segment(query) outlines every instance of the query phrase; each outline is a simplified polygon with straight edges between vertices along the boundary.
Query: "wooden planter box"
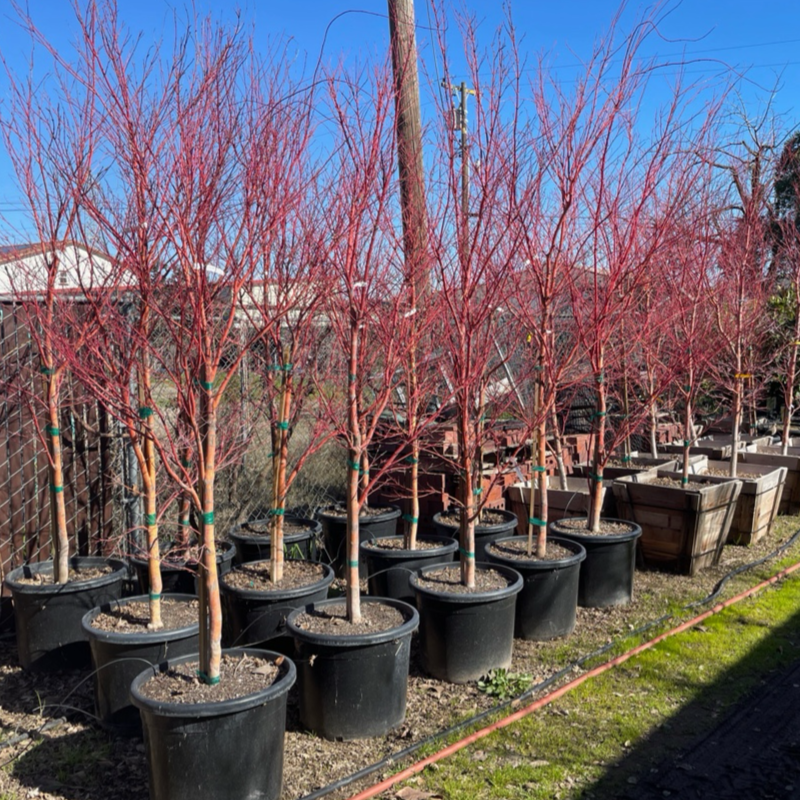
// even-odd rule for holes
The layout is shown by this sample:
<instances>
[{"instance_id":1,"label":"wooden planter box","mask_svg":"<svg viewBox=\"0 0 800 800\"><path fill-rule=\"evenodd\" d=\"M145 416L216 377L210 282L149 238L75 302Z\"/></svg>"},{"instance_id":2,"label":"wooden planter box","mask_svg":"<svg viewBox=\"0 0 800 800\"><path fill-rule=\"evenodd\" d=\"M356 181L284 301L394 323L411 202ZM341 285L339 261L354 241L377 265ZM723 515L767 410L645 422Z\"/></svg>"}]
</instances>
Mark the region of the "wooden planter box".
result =
<instances>
[{"instance_id":1,"label":"wooden planter box","mask_svg":"<svg viewBox=\"0 0 800 800\"><path fill-rule=\"evenodd\" d=\"M699 438L694 446L690 448L690 454L704 455L713 461L725 460L731 457L733 449L733 441L730 435L716 435ZM745 435L740 437L739 444L739 453L754 449L759 446L769 444L770 436L754 437ZM683 445L674 443L660 448L666 453L673 454L683 454Z\"/></svg>"},{"instance_id":2,"label":"wooden planter box","mask_svg":"<svg viewBox=\"0 0 800 800\"><path fill-rule=\"evenodd\" d=\"M651 455L631 453L632 463L627 466L606 466L603 470L603 479L610 480L651 469L675 469L677 465L675 459L667 456L654 458ZM573 467L573 476L585 478L593 472L593 464L578 464Z\"/></svg>"},{"instance_id":3,"label":"wooden planter box","mask_svg":"<svg viewBox=\"0 0 800 800\"><path fill-rule=\"evenodd\" d=\"M692 575L718 562L736 511L736 506L742 485L740 480L722 479L714 483L703 476L690 475L688 488L653 485L658 476L674 477L674 473L659 470L640 473L615 480L613 486L619 518L637 522L643 530L639 545L646 565L666 567L682 574Z\"/></svg>"},{"instance_id":4,"label":"wooden planter box","mask_svg":"<svg viewBox=\"0 0 800 800\"><path fill-rule=\"evenodd\" d=\"M789 448L789 455L780 455L780 446L765 445L756 447L756 452L748 452L740 454L740 463L744 465L762 465L776 469L780 467L785 467L787 472L779 505L778 513L783 515L796 514L800 512L800 448Z\"/></svg>"},{"instance_id":5,"label":"wooden planter box","mask_svg":"<svg viewBox=\"0 0 800 800\"><path fill-rule=\"evenodd\" d=\"M787 471L785 466L776 468L766 465L739 463L739 471L752 474L758 474L757 478L744 477L740 474L736 478L742 482L742 489L738 499L735 513L727 538L727 543L745 545L757 542L769 533L773 522L778 513ZM708 461L708 469L727 470L731 467L729 461ZM709 481L722 482L730 480L727 476L705 475Z\"/></svg>"},{"instance_id":6,"label":"wooden planter box","mask_svg":"<svg viewBox=\"0 0 800 800\"><path fill-rule=\"evenodd\" d=\"M552 522L568 517L587 516L590 508L589 483L585 478L567 478L567 491L552 486L548 487L548 522ZM530 490L530 482L514 484L507 489L507 500L511 511L516 514L518 521L517 531L519 535L527 535L527 520L529 516ZM616 517L616 507L611 489L611 481L604 481L601 516L612 518ZM540 513L540 505L537 499L536 506L536 514ZM554 483L559 480L555 478L550 481Z\"/></svg>"}]
</instances>

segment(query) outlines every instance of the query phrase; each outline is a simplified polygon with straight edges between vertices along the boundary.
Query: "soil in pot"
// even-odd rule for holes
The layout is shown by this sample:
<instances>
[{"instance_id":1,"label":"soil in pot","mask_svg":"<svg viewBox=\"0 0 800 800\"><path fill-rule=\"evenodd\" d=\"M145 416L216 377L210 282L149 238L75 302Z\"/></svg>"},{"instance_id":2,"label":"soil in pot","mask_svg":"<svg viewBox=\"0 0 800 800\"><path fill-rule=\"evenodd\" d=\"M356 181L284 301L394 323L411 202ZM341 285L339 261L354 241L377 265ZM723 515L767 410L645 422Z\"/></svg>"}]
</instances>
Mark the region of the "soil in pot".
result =
<instances>
[{"instance_id":1,"label":"soil in pot","mask_svg":"<svg viewBox=\"0 0 800 800\"><path fill-rule=\"evenodd\" d=\"M223 633L226 646L254 645L268 642L270 649L288 653L293 650L293 641L285 632L285 620L292 611L326 599L334 575L331 567L316 562L288 560L284 565L284 578L277 584L270 580L270 561L257 561L236 566L221 579L223 618Z\"/></svg>"},{"instance_id":2,"label":"soil in pot","mask_svg":"<svg viewBox=\"0 0 800 800\"><path fill-rule=\"evenodd\" d=\"M167 659L189 654L198 650L198 601L193 595L173 595L162 598L161 606L163 627L157 630L149 630L149 596L135 597L102 606L87 613L81 622L90 643L94 668L95 709L103 727L119 735L141 735L140 712L130 703L130 685L146 664L157 664Z\"/></svg>"},{"instance_id":3,"label":"soil in pot","mask_svg":"<svg viewBox=\"0 0 800 800\"><path fill-rule=\"evenodd\" d=\"M228 533L228 537L236 546L235 564L269 559L271 555L271 538L270 531L272 523L271 519L267 518L248 522L234 528ZM298 517L288 516L284 518L283 528L285 557L294 559L316 561L318 557L318 539L323 529L319 521Z\"/></svg>"},{"instance_id":4,"label":"soil in pot","mask_svg":"<svg viewBox=\"0 0 800 800\"><path fill-rule=\"evenodd\" d=\"M332 566L337 577L343 578L347 547L346 540L347 533L346 510L343 505L337 504L321 509L317 513L322 525L324 554L323 559ZM372 539L395 535L397 520L401 514L401 509L396 506L369 507L365 505L361 510L359 518L359 544ZM362 563L359 566L359 575L362 580L367 578L367 565Z\"/></svg>"},{"instance_id":5,"label":"soil in pot","mask_svg":"<svg viewBox=\"0 0 800 800\"><path fill-rule=\"evenodd\" d=\"M419 616L412 606L397 600L361 598L362 621L356 625L346 620L346 604L341 600L328 600L292 613L287 621L287 628L295 640L298 667L299 707L301 724L327 739L353 739L384 735L401 724L405 716L411 637L419 623Z\"/></svg>"},{"instance_id":6,"label":"soil in pot","mask_svg":"<svg viewBox=\"0 0 800 800\"><path fill-rule=\"evenodd\" d=\"M512 658L516 596L524 586L519 572L504 565L479 565L476 569L475 589L470 589L461 584L459 564L446 567L438 565L422 569L411 578L420 615L419 645L423 670L434 677L454 683L465 683L479 678L492 668L509 668Z\"/></svg>"},{"instance_id":7,"label":"soil in pot","mask_svg":"<svg viewBox=\"0 0 800 800\"><path fill-rule=\"evenodd\" d=\"M517 516L510 511L495 509L483 509L475 526L475 555L476 561L486 561L485 548L490 542L500 538L512 535L517 524ZM460 509L455 508L435 514L433 520L436 532L441 535L449 536L458 539L460 524Z\"/></svg>"},{"instance_id":8,"label":"soil in pot","mask_svg":"<svg viewBox=\"0 0 800 800\"><path fill-rule=\"evenodd\" d=\"M365 542L360 547L360 557L367 566L369 594L372 596L398 599L410 603L414 603L414 593L408 579L417 569L431 564L452 562L458 548L458 542L450 536L426 536L418 538L416 550L406 549L403 535L396 535L392 537L383 537Z\"/></svg>"},{"instance_id":9,"label":"soil in pot","mask_svg":"<svg viewBox=\"0 0 800 800\"><path fill-rule=\"evenodd\" d=\"M288 691L295 681L295 668L290 659L276 653L253 649L223 651L220 684L208 686L197 677L198 663L196 656L186 656L143 672L132 682L131 693L133 703L141 710L149 772L151 800L195 800L199 797L216 798L258 798L262 800L279 800L282 786L284 739Z\"/></svg>"},{"instance_id":10,"label":"soil in pot","mask_svg":"<svg viewBox=\"0 0 800 800\"><path fill-rule=\"evenodd\" d=\"M180 551L167 545L161 561L162 593L196 594L196 582L198 560L200 556L200 548L196 545L186 549L181 547ZM236 552L235 546L232 542L216 541L218 571L220 576L226 574L231 568ZM138 580L140 593L149 593L149 580L148 563L146 559L133 557L130 561Z\"/></svg>"},{"instance_id":11,"label":"soil in pot","mask_svg":"<svg viewBox=\"0 0 800 800\"><path fill-rule=\"evenodd\" d=\"M628 603L632 600L636 552L636 543L642 532L637 524L625 520L601 519L598 532L588 530L586 518L566 518L549 524L549 532L582 545L586 551L586 557L580 565L578 604L583 607L602 608Z\"/></svg>"},{"instance_id":12,"label":"soil in pot","mask_svg":"<svg viewBox=\"0 0 800 800\"><path fill-rule=\"evenodd\" d=\"M495 541L487 547L487 556L490 562L512 567L523 576L523 588L517 596L515 620L515 637L532 641L544 641L567 635L573 631L576 622L580 567L586 556L586 551L582 545L560 537L548 537L545 558L538 558L535 554L535 543L532 555L528 555L528 540L525 535Z\"/></svg>"},{"instance_id":13,"label":"soil in pot","mask_svg":"<svg viewBox=\"0 0 800 800\"><path fill-rule=\"evenodd\" d=\"M73 557L70 561L70 572L76 577L65 585L52 583L53 562L43 562L16 568L5 577L13 598L18 654L21 666L26 669L66 669L88 668L91 664L91 652L81 624L82 617L93 608L121 598L128 567L123 561L98 557Z\"/></svg>"}]
</instances>

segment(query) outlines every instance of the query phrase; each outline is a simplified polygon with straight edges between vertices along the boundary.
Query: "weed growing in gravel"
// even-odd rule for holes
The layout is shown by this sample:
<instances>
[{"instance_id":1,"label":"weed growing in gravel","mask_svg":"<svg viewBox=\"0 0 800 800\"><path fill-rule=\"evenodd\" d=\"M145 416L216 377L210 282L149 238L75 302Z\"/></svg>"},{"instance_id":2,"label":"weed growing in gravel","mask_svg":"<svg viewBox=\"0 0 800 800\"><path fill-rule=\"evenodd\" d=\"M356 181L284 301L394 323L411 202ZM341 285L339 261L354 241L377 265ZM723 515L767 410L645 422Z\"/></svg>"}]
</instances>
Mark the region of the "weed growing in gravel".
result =
<instances>
[{"instance_id":1,"label":"weed growing in gravel","mask_svg":"<svg viewBox=\"0 0 800 800\"><path fill-rule=\"evenodd\" d=\"M510 672L503 668L491 670L478 681L478 689L488 695L504 701L518 696L531 686L533 679L529 673L516 673Z\"/></svg>"}]
</instances>

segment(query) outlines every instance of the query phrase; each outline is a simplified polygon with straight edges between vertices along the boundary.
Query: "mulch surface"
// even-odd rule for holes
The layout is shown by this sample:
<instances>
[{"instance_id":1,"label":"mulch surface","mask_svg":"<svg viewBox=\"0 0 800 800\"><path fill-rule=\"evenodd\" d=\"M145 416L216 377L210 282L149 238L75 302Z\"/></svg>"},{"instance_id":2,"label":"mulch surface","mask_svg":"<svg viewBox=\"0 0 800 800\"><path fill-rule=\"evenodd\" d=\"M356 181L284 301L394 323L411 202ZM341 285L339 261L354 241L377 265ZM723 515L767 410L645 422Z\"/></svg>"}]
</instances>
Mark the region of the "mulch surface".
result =
<instances>
[{"instance_id":1,"label":"mulch surface","mask_svg":"<svg viewBox=\"0 0 800 800\"><path fill-rule=\"evenodd\" d=\"M97 615L92 621L92 627L104 631L119 633L144 633L148 631L147 626L150 620L150 606L148 601L128 602L118 608L113 608L108 611ZM197 601L177 602L164 595L161 601L162 631L175 630L197 624L198 620L199 608Z\"/></svg>"},{"instance_id":2,"label":"mulch surface","mask_svg":"<svg viewBox=\"0 0 800 800\"><path fill-rule=\"evenodd\" d=\"M487 551L503 557L521 561L553 561L566 559L575 555L574 551L547 539L545 557L540 560L536 554L536 543L534 539L532 553L528 555L527 542L523 539L513 541L507 541L502 543L492 542L487 547Z\"/></svg>"},{"instance_id":3,"label":"mulch surface","mask_svg":"<svg viewBox=\"0 0 800 800\"><path fill-rule=\"evenodd\" d=\"M284 564L284 572L283 577L278 583L273 583L270 578L270 563L265 561L260 562L248 563L235 567L221 579L223 583L237 589L259 591L263 592L287 590L312 585L320 581L324 576L324 571L321 565L304 561L298 561L286 560Z\"/></svg>"},{"instance_id":4,"label":"mulch surface","mask_svg":"<svg viewBox=\"0 0 800 800\"><path fill-rule=\"evenodd\" d=\"M199 662L187 662L180 664L166 672L157 674L141 686L140 690L142 695L149 699L169 703L191 704L221 702L246 696L267 688L273 684L280 674L280 665L269 660L248 655L237 657L223 655L221 660L219 685L211 686L198 677Z\"/></svg>"},{"instance_id":5,"label":"mulch surface","mask_svg":"<svg viewBox=\"0 0 800 800\"><path fill-rule=\"evenodd\" d=\"M632 529L630 525L623 522L616 522L606 519L601 519L597 531L592 531L587 528L587 520L584 518L566 518L552 523L551 530L555 535L561 532L568 533L574 533L587 536L596 535L623 534L630 533Z\"/></svg>"},{"instance_id":6,"label":"mulch surface","mask_svg":"<svg viewBox=\"0 0 800 800\"><path fill-rule=\"evenodd\" d=\"M376 603L361 603L362 620L358 623L349 623L346 618L346 604L342 602L315 609L299 615L294 622L298 628L312 633L331 634L339 636L378 633L402 626L405 621L403 614L393 607Z\"/></svg>"},{"instance_id":7,"label":"mulch surface","mask_svg":"<svg viewBox=\"0 0 800 800\"><path fill-rule=\"evenodd\" d=\"M473 594L506 588L511 580L505 575L493 569L475 569L475 587L468 588L461 583L461 572L459 563L453 566L447 566L437 570L430 570L423 576L418 576L417 581L419 586L430 591L452 594Z\"/></svg>"}]
</instances>

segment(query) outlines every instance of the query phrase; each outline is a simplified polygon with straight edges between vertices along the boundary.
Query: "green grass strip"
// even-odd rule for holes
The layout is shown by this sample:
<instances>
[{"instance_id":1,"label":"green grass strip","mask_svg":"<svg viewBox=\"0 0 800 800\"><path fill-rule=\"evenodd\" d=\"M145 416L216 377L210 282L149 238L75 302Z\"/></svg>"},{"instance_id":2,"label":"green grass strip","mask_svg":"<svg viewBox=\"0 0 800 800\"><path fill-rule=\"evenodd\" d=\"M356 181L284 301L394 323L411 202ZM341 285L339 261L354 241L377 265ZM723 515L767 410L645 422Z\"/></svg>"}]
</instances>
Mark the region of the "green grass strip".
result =
<instances>
[{"instance_id":1,"label":"green grass strip","mask_svg":"<svg viewBox=\"0 0 800 800\"><path fill-rule=\"evenodd\" d=\"M800 577L794 575L777 585L722 611L692 629L669 638L619 666L584 683L560 699L437 764L435 770L427 769L414 783L415 790L453 800L495 800L514 798L537 800L620 797L662 761L674 758L696 739L706 735L733 710L734 705L776 670L789 668L800 656ZM651 639L658 631L650 631L644 638ZM628 640L624 650L638 643Z\"/></svg>"}]
</instances>

